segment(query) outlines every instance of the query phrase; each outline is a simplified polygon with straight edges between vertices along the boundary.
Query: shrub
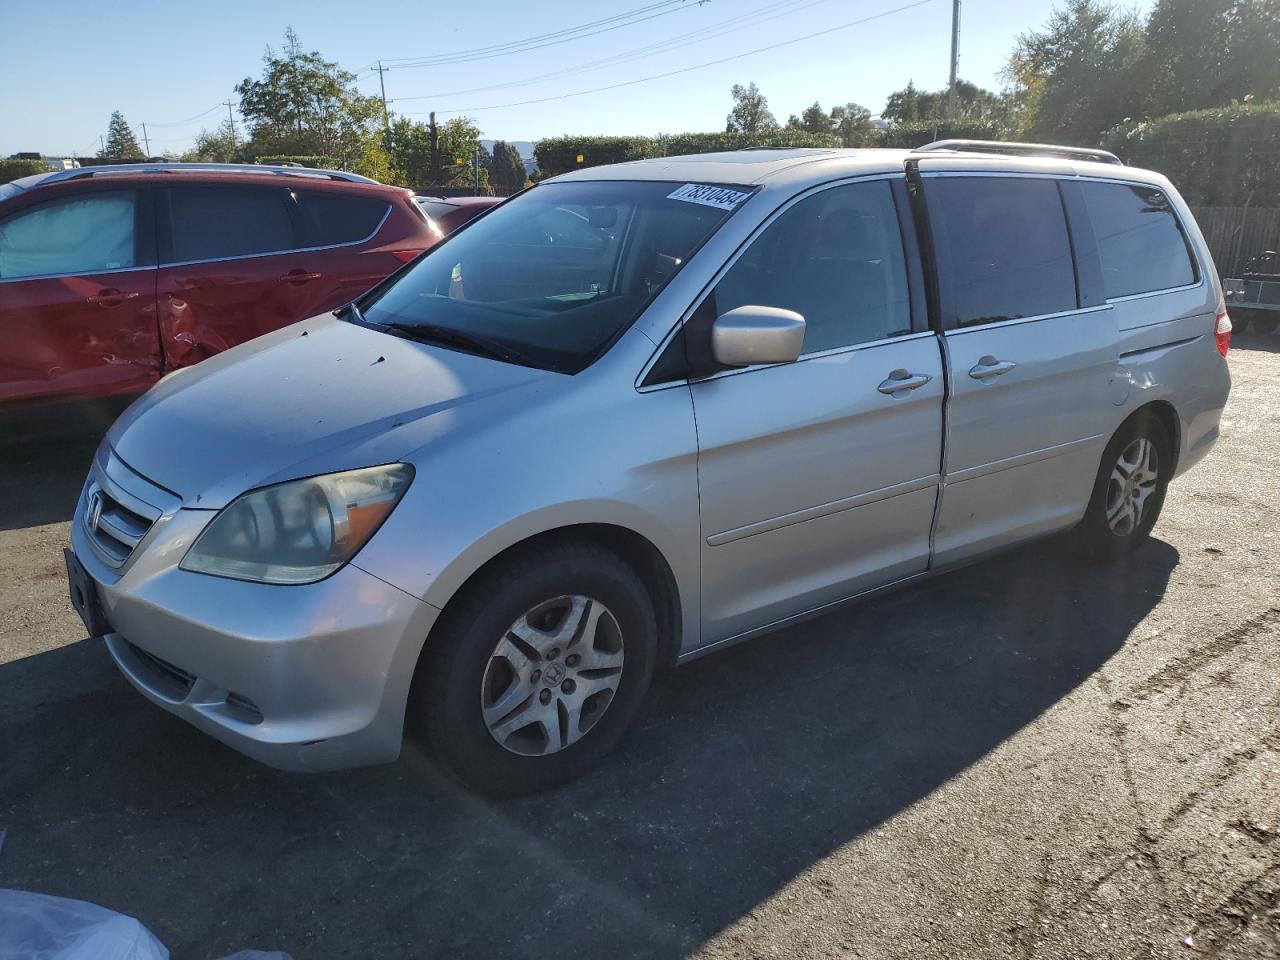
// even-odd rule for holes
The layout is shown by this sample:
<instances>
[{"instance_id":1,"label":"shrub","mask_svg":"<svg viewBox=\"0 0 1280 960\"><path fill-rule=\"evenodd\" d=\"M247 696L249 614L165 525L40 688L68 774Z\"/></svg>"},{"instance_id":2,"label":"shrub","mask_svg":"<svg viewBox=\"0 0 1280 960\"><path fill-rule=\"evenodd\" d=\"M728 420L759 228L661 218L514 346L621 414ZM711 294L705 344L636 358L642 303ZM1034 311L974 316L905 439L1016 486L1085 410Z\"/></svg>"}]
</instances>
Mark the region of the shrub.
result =
<instances>
[{"instance_id":1,"label":"shrub","mask_svg":"<svg viewBox=\"0 0 1280 960\"><path fill-rule=\"evenodd\" d=\"M544 139L536 142L534 150L538 168L543 178L555 176L576 168L624 162L641 159L652 155L652 138L617 136L566 136ZM583 162L579 164L576 159L580 153L583 157Z\"/></svg>"},{"instance_id":2,"label":"shrub","mask_svg":"<svg viewBox=\"0 0 1280 960\"><path fill-rule=\"evenodd\" d=\"M991 121L975 120L959 120L955 121L912 121L898 123L880 133L873 145L883 147L913 149L937 140L953 139L1000 140L1008 138L1008 131Z\"/></svg>"},{"instance_id":3,"label":"shrub","mask_svg":"<svg viewBox=\"0 0 1280 960\"><path fill-rule=\"evenodd\" d=\"M654 138L654 156L676 156L738 150L753 147L766 147L789 148L814 147L827 148L840 146L840 139L833 134L815 133L797 130L777 129L752 135L739 133L687 133Z\"/></svg>"},{"instance_id":4,"label":"shrub","mask_svg":"<svg viewBox=\"0 0 1280 960\"><path fill-rule=\"evenodd\" d=\"M31 175L50 172L55 168L42 161L33 159L0 159L0 182L7 182Z\"/></svg>"},{"instance_id":5,"label":"shrub","mask_svg":"<svg viewBox=\"0 0 1280 960\"><path fill-rule=\"evenodd\" d=\"M1274 102L1239 105L1174 114L1147 121L1120 125L1106 134L1102 145L1119 156L1127 163L1157 170L1169 177L1191 205L1223 206L1242 205L1252 196L1252 206L1280 207L1280 102Z\"/></svg>"},{"instance_id":6,"label":"shrub","mask_svg":"<svg viewBox=\"0 0 1280 960\"><path fill-rule=\"evenodd\" d=\"M295 163L304 167L319 169L336 169L340 168L341 161L336 158L316 155L271 155L258 157L255 162L262 165L277 165L289 163Z\"/></svg>"}]
</instances>

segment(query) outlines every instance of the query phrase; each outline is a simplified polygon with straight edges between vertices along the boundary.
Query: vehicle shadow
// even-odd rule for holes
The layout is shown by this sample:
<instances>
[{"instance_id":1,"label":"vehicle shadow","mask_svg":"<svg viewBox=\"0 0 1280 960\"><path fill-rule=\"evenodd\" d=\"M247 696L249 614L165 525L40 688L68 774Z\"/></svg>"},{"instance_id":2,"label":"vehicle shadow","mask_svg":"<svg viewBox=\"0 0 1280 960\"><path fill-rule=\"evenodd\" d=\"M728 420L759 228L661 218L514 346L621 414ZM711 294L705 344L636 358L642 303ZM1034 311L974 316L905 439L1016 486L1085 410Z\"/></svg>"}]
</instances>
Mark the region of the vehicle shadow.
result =
<instances>
[{"instance_id":1,"label":"vehicle shadow","mask_svg":"<svg viewBox=\"0 0 1280 960\"><path fill-rule=\"evenodd\" d=\"M17 529L65 521L70 519L99 441L128 402L118 400L65 403L44 407L23 408L0 411L0 505L0 531Z\"/></svg>"},{"instance_id":2,"label":"vehicle shadow","mask_svg":"<svg viewBox=\"0 0 1280 960\"><path fill-rule=\"evenodd\" d=\"M1263 335L1256 334L1251 331L1237 334L1233 333L1231 341L1231 350L1237 349L1268 353L1275 353L1280 352L1280 333Z\"/></svg>"},{"instance_id":3,"label":"vehicle shadow","mask_svg":"<svg viewBox=\"0 0 1280 960\"><path fill-rule=\"evenodd\" d=\"M1116 566L1082 563L1059 541L1048 541L769 636L661 676L634 732L600 770L562 789L517 801L487 802L440 777L414 747L394 766L318 776L283 775L248 761L145 702L115 673L99 643L86 641L1 666L0 828L9 831L0 860L0 885L90 900L140 918L180 957L210 957L247 947L288 950L296 957L683 957L756 907L808 867L944 784L1077 688L1116 652L1162 596L1180 555L1169 544L1151 540L1130 562Z\"/></svg>"}]
</instances>

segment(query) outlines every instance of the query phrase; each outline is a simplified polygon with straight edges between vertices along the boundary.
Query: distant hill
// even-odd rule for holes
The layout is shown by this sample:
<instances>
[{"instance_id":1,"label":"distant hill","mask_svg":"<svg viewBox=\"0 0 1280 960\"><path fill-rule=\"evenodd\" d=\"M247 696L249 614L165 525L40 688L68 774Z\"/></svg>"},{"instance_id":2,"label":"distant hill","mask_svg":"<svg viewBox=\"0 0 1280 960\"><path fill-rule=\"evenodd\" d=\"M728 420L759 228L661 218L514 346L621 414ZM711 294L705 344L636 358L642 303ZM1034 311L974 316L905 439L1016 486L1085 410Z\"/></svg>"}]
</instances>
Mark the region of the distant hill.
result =
<instances>
[{"instance_id":1,"label":"distant hill","mask_svg":"<svg viewBox=\"0 0 1280 960\"><path fill-rule=\"evenodd\" d=\"M519 151L521 156L525 163L526 171L531 174L537 167L536 161L534 157L534 143L529 141L508 141ZM493 144L497 141L489 139L482 139L480 143L492 154Z\"/></svg>"}]
</instances>

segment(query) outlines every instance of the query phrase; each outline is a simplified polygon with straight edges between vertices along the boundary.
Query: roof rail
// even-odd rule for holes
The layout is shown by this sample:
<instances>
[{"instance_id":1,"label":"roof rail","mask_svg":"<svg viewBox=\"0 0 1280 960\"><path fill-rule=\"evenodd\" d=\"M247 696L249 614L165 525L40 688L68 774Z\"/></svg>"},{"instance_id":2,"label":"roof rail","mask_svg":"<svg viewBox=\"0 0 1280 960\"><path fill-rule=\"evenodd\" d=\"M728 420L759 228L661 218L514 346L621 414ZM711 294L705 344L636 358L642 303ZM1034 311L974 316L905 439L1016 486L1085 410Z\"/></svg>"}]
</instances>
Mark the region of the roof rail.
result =
<instances>
[{"instance_id":1,"label":"roof rail","mask_svg":"<svg viewBox=\"0 0 1280 960\"><path fill-rule=\"evenodd\" d=\"M916 148L916 152L958 151L1020 156L1041 156L1072 160L1081 160L1119 165L1124 165L1119 157L1107 150L1046 144L960 139L944 139Z\"/></svg>"},{"instance_id":2,"label":"roof rail","mask_svg":"<svg viewBox=\"0 0 1280 960\"><path fill-rule=\"evenodd\" d=\"M251 173L328 179L356 183L377 184L378 181L349 172L299 167L261 165L257 164L219 163L155 162L91 166L53 172L42 177L31 186L36 186L89 177L117 173L157 173L190 172Z\"/></svg>"}]
</instances>

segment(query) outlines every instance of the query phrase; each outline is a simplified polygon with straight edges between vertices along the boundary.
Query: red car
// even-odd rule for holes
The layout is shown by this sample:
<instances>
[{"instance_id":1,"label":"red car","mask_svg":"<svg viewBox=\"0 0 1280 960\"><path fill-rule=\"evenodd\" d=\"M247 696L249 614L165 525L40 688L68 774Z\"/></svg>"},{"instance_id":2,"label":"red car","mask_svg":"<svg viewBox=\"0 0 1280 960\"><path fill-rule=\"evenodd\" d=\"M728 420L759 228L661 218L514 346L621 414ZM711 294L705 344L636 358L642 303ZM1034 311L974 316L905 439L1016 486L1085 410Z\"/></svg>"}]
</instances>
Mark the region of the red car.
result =
<instances>
[{"instance_id":1,"label":"red car","mask_svg":"<svg viewBox=\"0 0 1280 960\"><path fill-rule=\"evenodd\" d=\"M427 218L410 191L343 172L246 165L142 164L84 168L37 175L0 186L0 402L139 393L165 374L271 330L346 303L438 241L447 229ZM484 206L468 204L462 208L474 215Z\"/></svg>"}]
</instances>

